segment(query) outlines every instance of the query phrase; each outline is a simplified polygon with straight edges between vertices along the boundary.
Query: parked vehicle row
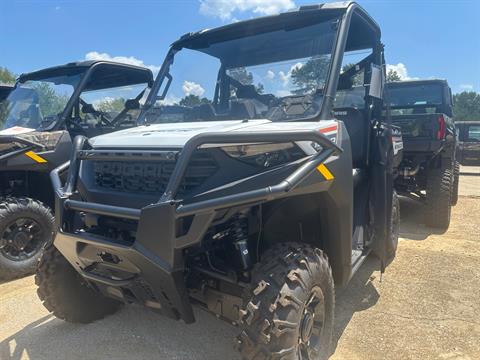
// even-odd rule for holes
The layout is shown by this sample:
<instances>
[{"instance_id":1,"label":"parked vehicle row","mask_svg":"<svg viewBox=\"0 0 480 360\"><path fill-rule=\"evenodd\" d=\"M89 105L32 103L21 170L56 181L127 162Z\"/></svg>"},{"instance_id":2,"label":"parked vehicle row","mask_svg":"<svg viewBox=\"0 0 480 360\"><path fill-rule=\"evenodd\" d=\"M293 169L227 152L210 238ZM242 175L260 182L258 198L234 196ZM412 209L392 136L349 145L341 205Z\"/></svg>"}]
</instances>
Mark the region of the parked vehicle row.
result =
<instances>
[{"instance_id":1,"label":"parked vehicle row","mask_svg":"<svg viewBox=\"0 0 480 360\"><path fill-rule=\"evenodd\" d=\"M457 141L458 145L457 150L456 157L459 163L466 166L480 166L480 119L477 121L456 121L455 124L457 132Z\"/></svg>"},{"instance_id":2,"label":"parked vehicle row","mask_svg":"<svg viewBox=\"0 0 480 360\"><path fill-rule=\"evenodd\" d=\"M446 230L450 222L451 205L455 205L458 198L459 165L455 156L456 150L456 131L453 119L451 90L445 80L418 80L414 81L393 82L388 84L388 100L393 124L401 127L403 138L403 158L395 186L400 194L422 200L425 204L425 221L427 225Z\"/></svg>"},{"instance_id":3,"label":"parked vehicle row","mask_svg":"<svg viewBox=\"0 0 480 360\"><path fill-rule=\"evenodd\" d=\"M235 344L243 359L328 359L334 324L335 289L345 287L369 254L378 256L382 273L395 256L399 237L400 207L397 192L425 202L427 224L447 229L458 185L456 138L448 83L436 80L385 84L385 58L379 25L355 2L303 6L287 13L242 21L212 29L186 34L173 43L156 78L145 68L108 62L73 63L21 75L3 103L6 110L0 135L0 173L2 201L0 207L0 273L24 275L38 266L35 277L40 300L53 315L68 322L89 323L114 313L124 304L135 303L186 323L195 322L192 306L197 304L239 328ZM209 62L201 71L210 84L200 102L187 103L176 101L175 91L188 81L185 70ZM290 67L290 76L281 89L257 82L256 75ZM111 95L121 88L122 98ZM63 93L54 93L57 85Z\"/></svg>"},{"instance_id":4,"label":"parked vehicle row","mask_svg":"<svg viewBox=\"0 0 480 360\"><path fill-rule=\"evenodd\" d=\"M54 201L54 191L48 175L53 169L69 160L74 137L78 135L91 137L137 125L134 119L140 106L140 99L153 82L153 75L150 70L136 66L102 61L87 61L58 66L20 75L15 87L5 87L5 98L2 104L2 126L0 132L0 195L2 199L0 206L0 276L5 277L20 276L34 272L45 246L52 241L52 236L55 231L53 215ZM127 87L132 97L113 109L111 101L101 104L98 100L114 98Z\"/></svg>"}]
</instances>

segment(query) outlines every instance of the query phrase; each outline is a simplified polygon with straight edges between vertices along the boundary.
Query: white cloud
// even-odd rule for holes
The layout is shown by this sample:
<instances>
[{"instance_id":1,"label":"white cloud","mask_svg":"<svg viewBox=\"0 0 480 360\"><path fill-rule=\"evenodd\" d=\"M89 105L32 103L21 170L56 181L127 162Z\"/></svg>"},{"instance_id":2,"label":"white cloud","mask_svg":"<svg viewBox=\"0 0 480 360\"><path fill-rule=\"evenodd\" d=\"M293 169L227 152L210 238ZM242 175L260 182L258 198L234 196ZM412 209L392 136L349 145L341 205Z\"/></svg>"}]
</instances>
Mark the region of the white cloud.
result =
<instances>
[{"instance_id":1,"label":"white cloud","mask_svg":"<svg viewBox=\"0 0 480 360\"><path fill-rule=\"evenodd\" d=\"M459 86L461 90L468 91L472 91L474 90L474 86L471 84L462 84Z\"/></svg>"},{"instance_id":2,"label":"white cloud","mask_svg":"<svg viewBox=\"0 0 480 360\"><path fill-rule=\"evenodd\" d=\"M279 78L285 88L288 84L290 79L290 75L291 75L289 72L285 73L284 71L280 71L278 74Z\"/></svg>"},{"instance_id":3,"label":"white cloud","mask_svg":"<svg viewBox=\"0 0 480 360\"><path fill-rule=\"evenodd\" d=\"M217 17L223 20L230 20L232 17L234 12L245 12L250 11L256 14L263 15L270 15L285 11L295 7L295 4L293 0L200 0L200 13L207 16Z\"/></svg>"},{"instance_id":4,"label":"white cloud","mask_svg":"<svg viewBox=\"0 0 480 360\"><path fill-rule=\"evenodd\" d=\"M182 88L184 94L188 96L189 95L202 96L205 92L204 88L200 85L194 82L186 81L184 81Z\"/></svg>"},{"instance_id":5,"label":"white cloud","mask_svg":"<svg viewBox=\"0 0 480 360\"><path fill-rule=\"evenodd\" d=\"M273 80L275 78L275 74L272 70L268 70L265 77L270 80Z\"/></svg>"},{"instance_id":6,"label":"white cloud","mask_svg":"<svg viewBox=\"0 0 480 360\"><path fill-rule=\"evenodd\" d=\"M419 78L417 77L411 77L408 75L408 71L406 67L403 63L399 63L395 65L393 64L387 64L386 67L387 73L391 70L396 71L399 76L401 80L415 80Z\"/></svg>"},{"instance_id":7,"label":"white cloud","mask_svg":"<svg viewBox=\"0 0 480 360\"><path fill-rule=\"evenodd\" d=\"M278 74L279 77L284 87L287 87L290 81L290 80L293 70L297 70L301 68L304 64L300 62L298 62L292 66L286 74L284 71L280 71Z\"/></svg>"},{"instance_id":8,"label":"white cloud","mask_svg":"<svg viewBox=\"0 0 480 360\"><path fill-rule=\"evenodd\" d=\"M107 53L101 53L94 51L85 54L85 60L99 60L114 61L128 64L132 65L141 66L148 68L153 72L156 73L160 70L160 66L152 65L146 65L143 61L132 56L112 56Z\"/></svg>"}]
</instances>

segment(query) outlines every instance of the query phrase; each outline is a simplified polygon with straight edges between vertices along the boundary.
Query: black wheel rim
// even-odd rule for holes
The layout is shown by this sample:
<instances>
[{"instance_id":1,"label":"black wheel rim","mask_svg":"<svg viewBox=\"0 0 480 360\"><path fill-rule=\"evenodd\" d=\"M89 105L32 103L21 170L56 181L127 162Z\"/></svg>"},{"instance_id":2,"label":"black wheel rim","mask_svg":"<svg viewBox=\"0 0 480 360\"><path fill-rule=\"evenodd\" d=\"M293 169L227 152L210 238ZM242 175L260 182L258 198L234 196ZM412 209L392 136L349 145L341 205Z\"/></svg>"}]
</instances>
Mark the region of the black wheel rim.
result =
<instances>
[{"instance_id":1,"label":"black wheel rim","mask_svg":"<svg viewBox=\"0 0 480 360\"><path fill-rule=\"evenodd\" d=\"M325 317L325 300L322 290L318 287L314 287L308 300L305 305L300 323L298 343L298 356L299 360L312 360L317 359L321 350L323 329L324 329Z\"/></svg>"},{"instance_id":2,"label":"black wheel rim","mask_svg":"<svg viewBox=\"0 0 480 360\"><path fill-rule=\"evenodd\" d=\"M23 261L34 257L43 246L45 235L44 229L35 219L22 217L16 219L8 224L4 230L0 242L0 251L3 256L13 261Z\"/></svg>"}]
</instances>

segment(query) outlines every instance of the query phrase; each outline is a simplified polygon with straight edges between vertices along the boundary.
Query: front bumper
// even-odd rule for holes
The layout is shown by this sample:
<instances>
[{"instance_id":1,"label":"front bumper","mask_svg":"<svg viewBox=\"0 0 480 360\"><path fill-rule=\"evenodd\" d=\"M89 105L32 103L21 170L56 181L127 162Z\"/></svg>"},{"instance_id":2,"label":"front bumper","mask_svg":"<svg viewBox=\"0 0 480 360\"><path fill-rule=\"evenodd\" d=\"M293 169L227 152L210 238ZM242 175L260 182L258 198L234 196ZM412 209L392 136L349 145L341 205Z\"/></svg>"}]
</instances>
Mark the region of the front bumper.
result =
<instances>
[{"instance_id":1,"label":"front bumper","mask_svg":"<svg viewBox=\"0 0 480 360\"><path fill-rule=\"evenodd\" d=\"M189 324L195 320L185 284L184 249L200 243L213 220L221 213L228 209L245 207L293 195L312 186L313 175L317 192L319 188L328 189L330 181L318 181L319 174L315 169L332 156L340 154L342 150L318 131L285 131L276 133L240 133L202 134L191 139L182 150L165 192L158 202L141 209L126 208L75 200L80 160L88 160L81 151L85 148L86 139L79 137L75 139L71 162L53 170L51 176L56 195L56 217L57 233L54 244L78 272L106 295L128 301L137 302L175 319L182 319ZM279 142L283 141L314 141L322 146L322 150L307 160L278 184L266 187L182 205L174 199L193 152L203 144L245 143L258 142ZM73 225L75 212L101 215L138 221L135 241L129 244L75 229ZM60 180L60 174L69 167L69 174L64 187ZM187 230L179 230L178 222L188 218Z\"/></svg>"}]
</instances>

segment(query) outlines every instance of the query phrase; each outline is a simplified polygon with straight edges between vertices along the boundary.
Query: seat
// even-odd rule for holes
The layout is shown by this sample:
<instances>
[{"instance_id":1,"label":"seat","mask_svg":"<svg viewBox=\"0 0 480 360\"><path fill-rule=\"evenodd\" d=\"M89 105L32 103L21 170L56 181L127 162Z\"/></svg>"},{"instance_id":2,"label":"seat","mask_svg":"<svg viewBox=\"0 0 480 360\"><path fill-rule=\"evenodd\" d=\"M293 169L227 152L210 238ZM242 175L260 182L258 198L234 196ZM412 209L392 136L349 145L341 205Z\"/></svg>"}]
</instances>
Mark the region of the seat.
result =
<instances>
[{"instance_id":1,"label":"seat","mask_svg":"<svg viewBox=\"0 0 480 360\"><path fill-rule=\"evenodd\" d=\"M334 113L336 118L344 123L350 137L352 157L353 168L363 168L366 166L368 137L370 128L362 111L352 107L347 107L343 108L335 108Z\"/></svg>"}]
</instances>

